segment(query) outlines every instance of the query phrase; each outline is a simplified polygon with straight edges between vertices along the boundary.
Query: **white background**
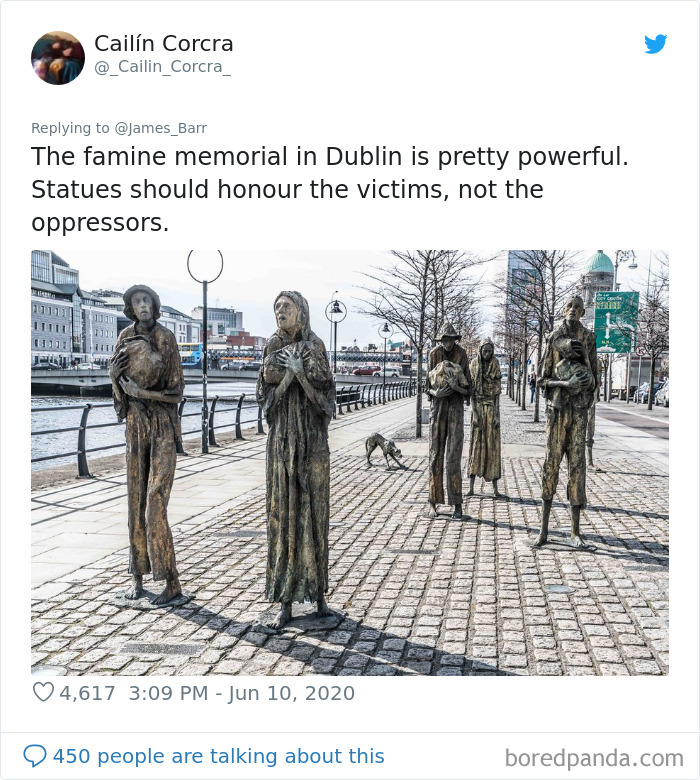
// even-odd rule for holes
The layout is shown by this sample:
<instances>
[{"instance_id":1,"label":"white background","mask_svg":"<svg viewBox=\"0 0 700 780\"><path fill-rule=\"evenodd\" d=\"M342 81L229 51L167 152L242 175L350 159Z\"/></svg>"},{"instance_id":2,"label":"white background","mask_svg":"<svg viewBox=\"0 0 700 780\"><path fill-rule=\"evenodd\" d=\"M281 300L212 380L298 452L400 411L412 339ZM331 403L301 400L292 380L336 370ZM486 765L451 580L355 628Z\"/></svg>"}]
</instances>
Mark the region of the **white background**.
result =
<instances>
[{"instance_id":1,"label":"white background","mask_svg":"<svg viewBox=\"0 0 700 780\"><path fill-rule=\"evenodd\" d=\"M175 744L193 750L215 732L303 731L292 737L230 736L228 744L290 744L326 750L341 738L325 732L395 732L357 738L391 753L391 758L362 777L559 777L561 770L518 771L504 767L505 746L534 750L580 749L685 750L684 770L602 770L600 777L697 777L698 655L697 333L698 251L698 5L691 2L363 2L155 3L5 2L1 7L2 120L1 315L2 336L2 683L3 777L53 777L58 770L47 762L33 770L20 756L29 741L55 746L59 737L41 732L79 732L62 744L120 747ZM298 703L290 716L284 708L133 704L129 706L42 704L32 696L29 666L29 378L25 351L30 249L50 248L62 255L92 252L94 264L119 262L119 253L230 247L240 251L441 247L635 246L669 250L672 264L672 359L691 395L671 419L671 672L666 678L569 678L354 679L355 701L330 709ZM512 176L545 186L542 200L426 201L137 202L125 200L80 204L31 200L30 183L37 176L29 146L37 144L79 149L87 142L105 148L173 148L253 148L385 145L408 152L412 144L425 148L580 149L622 147L627 167L507 170ZM137 32L160 41L164 35L233 38L235 54L188 57L222 61L233 77L100 77L92 69L97 59L175 59L165 53L97 55L91 44L100 32L115 37ZM163 214L169 232L82 234L50 239L31 233L31 218L40 213L137 214ZM87 54L85 72L70 86L53 88L36 79L29 62L30 46L43 32L65 29L81 38ZM40 137L30 135L31 122L205 123L210 133L192 138ZM328 171L272 168L260 174L260 181L305 180L311 175L347 182L392 178L444 182L504 180L506 171L472 168L441 174L429 169L336 169ZM233 179L236 170L86 169L77 166L40 171L42 178L110 182L144 177L163 181L208 176ZM153 267L140 269L143 282L183 273L154 259ZM653 56L645 54L644 35L668 34L665 51ZM247 283L244 263L220 279L231 291ZM285 776L281 766L246 775L236 767L219 776ZM138 770L142 776L175 777L172 767ZM64 777L93 777L95 771L64 768ZM303 292L304 270L289 268L290 276ZM103 777L135 776L132 768L99 773ZM210 767L178 776L216 776ZM150 732L189 732L168 738L142 734ZM122 700L134 679L121 680ZM531 732L518 738L490 732Z\"/></svg>"}]
</instances>

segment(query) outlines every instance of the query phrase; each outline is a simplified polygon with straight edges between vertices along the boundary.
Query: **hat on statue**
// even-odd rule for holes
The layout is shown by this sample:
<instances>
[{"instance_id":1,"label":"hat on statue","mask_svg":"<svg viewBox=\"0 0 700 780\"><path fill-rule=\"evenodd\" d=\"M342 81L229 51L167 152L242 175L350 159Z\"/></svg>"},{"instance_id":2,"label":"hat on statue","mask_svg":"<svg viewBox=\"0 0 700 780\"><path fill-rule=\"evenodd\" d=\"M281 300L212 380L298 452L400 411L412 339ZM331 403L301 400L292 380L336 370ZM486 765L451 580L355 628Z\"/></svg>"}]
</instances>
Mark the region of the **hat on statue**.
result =
<instances>
[{"instance_id":1,"label":"hat on statue","mask_svg":"<svg viewBox=\"0 0 700 780\"><path fill-rule=\"evenodd\" d=\"M461 334L459 334L451 323L446 322L443 325L437 337L437 340L440 340L445 337L452 338L457 340L461 339Z\"/></svg>"},{"instance_id":2,"label":"hat on statue","mask_svg":"<svg viewBox=\"0 0 700 780\"><path fill-rule=\"evenodd\" d=\"M138 318L135 313L131 304L131 299L134 294L139 291L147 293L152 298L154 307L153 317L155 321L161 317L161 303L158 294L152 289L146 285L142 284L136 284L129 288L123 295L123 299L125 303L124 314L130 319L137 322Z\"/></svg>"}]
</instances>

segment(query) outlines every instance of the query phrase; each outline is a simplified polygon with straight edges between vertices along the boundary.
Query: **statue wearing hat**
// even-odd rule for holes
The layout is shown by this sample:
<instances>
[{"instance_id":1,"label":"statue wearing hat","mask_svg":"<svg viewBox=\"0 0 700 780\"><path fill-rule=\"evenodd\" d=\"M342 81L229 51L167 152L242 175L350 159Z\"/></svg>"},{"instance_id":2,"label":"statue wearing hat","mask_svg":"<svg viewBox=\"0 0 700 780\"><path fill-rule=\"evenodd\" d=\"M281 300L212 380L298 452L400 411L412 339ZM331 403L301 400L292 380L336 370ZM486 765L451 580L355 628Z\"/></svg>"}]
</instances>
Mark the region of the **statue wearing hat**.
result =
<instances>
[{"instance_id":1,"label":"statue wearing hat","mask_svg":"<svg viewBox=\"0 0 700 780\"><path fill-rule=\"evenodd\" d=\"M566 454L568 466L567 496L571 505L571 546L586 550L586 544L580 534L580 513L586 502L586 460L585 451L589 410L594 407L599 387L599 378L595 334L581 324L580 319L586 313L582 297L573 296L564 305L564 321L548 337L539 373L538 386L543 389L546 400L546 450L542 473L542 490L543 506L540 532L533 546L538 549L548 541L549 520L554 496L557 487L561 462Z\"/></svg>"},{"instance_id":2,"label":"statue wearing hat","mask_svg":"<svg viewBox=\"0 0 700 780\"><path fill-rule=\"evenodd\" d=\"M431 516L437 516L437 505L446 503L455 507L453 517L462 517L462 457L464 433L464 402L469 403L472 385L469 370L469 360L465 351L457 342L461 337L452 324L446 322L436 338L441 342L430 351L428 361L429 371L426 390L431 402L429 454L429 503ZM447 484L447 502L445 496L443 476Z\"/></svg>"},{"instance_id":3,"label":"statue wearing hat","mask_svg":"<svg viewBox=\"0 0 700 780\"><path fill-rule=\"evenodd\" d=\"M147 285L134 285L124 293L125 315L135 322L120 333L109 366L116 412L120 420L125 420L128 518L130 553L129 571L134 582L125 595L127 599L139 599L143 594L143 575L152 573L154 581L165 580L165 588L153 601L154 606L165 604L182 594L177 571L173 541L167 518L167 508L175 472L177 443L180 439L178 405L182 398L184 383L177 343L173 334L157 322L161 307L159 296Z\"/></svg>"}]
</instances>

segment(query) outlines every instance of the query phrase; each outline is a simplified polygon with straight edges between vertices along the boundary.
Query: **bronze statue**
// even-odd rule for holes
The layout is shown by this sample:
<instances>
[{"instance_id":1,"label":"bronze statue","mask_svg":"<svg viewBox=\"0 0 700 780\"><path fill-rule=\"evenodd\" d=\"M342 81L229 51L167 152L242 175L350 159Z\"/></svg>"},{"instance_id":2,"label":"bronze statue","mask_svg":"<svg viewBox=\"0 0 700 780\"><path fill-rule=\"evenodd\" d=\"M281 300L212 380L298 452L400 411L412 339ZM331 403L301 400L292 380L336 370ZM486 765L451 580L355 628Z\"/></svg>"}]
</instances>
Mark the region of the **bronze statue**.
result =
<instances>
[{"instance_id":1,"label":"bronze statue","mask_svg":"<svg viewBox=\"0 0 700 780\"><path fill-rule=\"evenodd\" d=\"M266 345L257 385L257 401L263 408L269 427L267 449L266 491L268 550L266 582L266 596L269 601L282 603L280 611L268 624L271 628L280 628L292 618L292 602L315 601L319 617L333 614L325 600L328 584L328 545L330 502L330 460L328 440L328 426L335 407L335 387L324 344L310 329L308 302L299 292L285 290L276 297L274 308L278 328Z\"/></svg>"},{"instance_id":2,"label":"bronze statue","mask_svg":"<svg viewBox=\"0 0 700 780\"><path fill-rule=\"evenodd\" d=\"M468 357L464 349L456 343L461 337L450 323L446 323L438 336L440 343L429 352L428 364L429 372L426 389L431 402L429 456L430 479L429 484L429 504L431 517L437 516L437 505L445 503L443 480L443 469L446 473L447 489L447 503L454 506L453 518L462 517L462 456L464 432L464 402L470 403L471 387Z\"/></svg>"},{"instance_id":3,"label":"bronze statue","mask_svg":"<svg viewBox=\"0 0 700 780\"><path fill-rule=\"evenodd\" d=\"M177 406L182 399L184 381L176 339L171 331L157 323L161 308L160 299L152 289L144 285L134 285L124 293L124 314L136 323L121 331L109 366L115 407L119 420L125 420L128 517L130 552L129 570L134 584L124 595L129 599L139 599L143 594L143 575L152 572L154 581L166 580L165 588L152 602L155 606L167 603L182 594L177 571L173 541L167 518L167 509L176 467L176 444L180 437L180 425Z\"/></svg>"},{"instance_id":4,"label":"bronze statue","mask_svg":"<svg viewBox=\"0 0 700 780\"><path fill-rule=\"evenodd\" d=\"M540 532L533 546L540 547L547 542L550 512L559 477L559 471L563 455L567 456L569 475L567 495L571 505L571 546L582 549L588 548L580 534L580 511L586 504L586 470L585 447L589 407L594 403L599 387L595 334L579 322L585 311L583 300L578 296L572 296L564 306L564 321L548 337L544 356L541 363L538 384L544 391L546 400L546 451L542 474L543 509Z\"/></svg>"},{"instance_id":5,"label":"bronze statue","mask_svg":"<svg viewBox=\"0 0 700 780\"><path fill-rule=\"evenodd\" d=\"M374 433L366 439L365 443L367 464L371 467L371 455L378 446L384 455L388 471L393 469L389 462L389 456L395 462L398 468L403 469L407 468L399 460L402 456L401 450L397 448L393 440L388 440L379 433Z\"/></svg>"},{"instance_id":6,"label":"bronze statue","mask_svg":"<svg viewBox=\"0 0 700 780\"><path fill-rule=\"evenodd\" d=\"M493 483L494 496L500 497L497 484L501 476L501 445L499 397L501 393L501 367L496 357L493 342L487 338L479 346L478 356L469 363L473 387L469 469L470 485L467 495L474 495L474 483L477 476Z\"/></svg>"}]
</instances>

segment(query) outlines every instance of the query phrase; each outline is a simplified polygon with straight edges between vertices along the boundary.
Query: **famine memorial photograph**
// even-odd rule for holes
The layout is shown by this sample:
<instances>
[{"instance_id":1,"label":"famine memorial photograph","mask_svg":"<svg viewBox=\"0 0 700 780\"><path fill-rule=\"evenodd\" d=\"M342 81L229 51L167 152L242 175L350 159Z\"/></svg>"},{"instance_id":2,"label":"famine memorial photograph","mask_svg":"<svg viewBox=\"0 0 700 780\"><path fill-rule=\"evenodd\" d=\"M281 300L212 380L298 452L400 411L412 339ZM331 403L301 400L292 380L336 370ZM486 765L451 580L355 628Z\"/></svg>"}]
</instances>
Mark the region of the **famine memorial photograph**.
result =
<instances>
[{"instance_id":1,"label":"famine memorial photograph","mask_svg":"<svg viewBox=\"0 0 700 780\"><path fill-rule=\"evenodd\" d=\"M661 250L391 250L267 251L55 252L49 248L31 251L30 342L31 393L32 673L38 677L85 675L388 676L575 676L666 675L669 671L669 253Z\"/></svg>"}]
</instances>

